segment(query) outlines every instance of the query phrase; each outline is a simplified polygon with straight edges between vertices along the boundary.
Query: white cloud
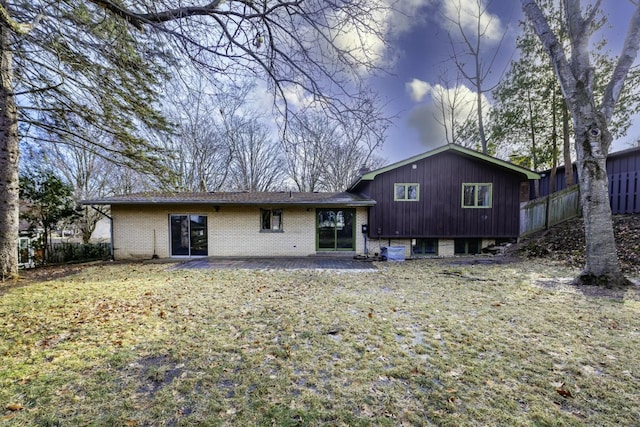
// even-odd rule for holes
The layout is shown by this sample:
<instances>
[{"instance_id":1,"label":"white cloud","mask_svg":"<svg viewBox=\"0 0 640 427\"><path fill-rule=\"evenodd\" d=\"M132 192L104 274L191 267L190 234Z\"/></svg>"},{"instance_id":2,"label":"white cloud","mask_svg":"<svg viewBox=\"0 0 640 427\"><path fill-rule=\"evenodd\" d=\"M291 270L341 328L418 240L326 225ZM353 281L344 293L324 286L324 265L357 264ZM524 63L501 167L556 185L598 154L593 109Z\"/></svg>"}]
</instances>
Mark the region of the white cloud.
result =
<instances>
[{"instance_id":1,"label":"white cloud","mask_svg":"<svg viewBox=\"0 0 640 427\"><path fill-rule=\"evenodd\" d=\"M313 97L300 86L298 85L289 85L284 88L284 97L289 105L290 108L297 109L301 109L307 107L313 103Z\"/></svg>"},{"instance_id":2,"label":"white cloud","mask_svg":"<svg viewBox=\"0 0 640 427\"><path fill-rule=\"evenodd\" d=\"M498 16L490 13L486 9L486 0L442 0L441 5L441 12L446 19L441 21L444 28L452 32L453 36L458 36L457 22L459 22L464 32L469 36L474 37L478 31L478 19L480 19L480 27L484 33L482 37L491 42L497 42L501 39L504 32L503 24Z\"/></svg>"},{"instance_id":3,"label":"white cloud","mask_svg":"<svg viewBox=\"0 0 640 427\"><path fill-rule=\"evenodd\" d=\"M426 102L415 107L409 112L408 125L417 130L420 142L426 147L431 148L450 142L461 142L459 141L452 141L451 126L452 121L458 125L473 117L476 104L476 94L464 85L448 88L438 84L430 87L429 96ZM482 99L486 107L484 111L488 111L488 100Z\"/></svg>"},{"instance_id":4,"label":"white cloud","mask_svg":"<svg viewBox=\"0 0 640 427\"><path fill-rule=\"evenodd\" d=\"M411 82L405 84L405 87L410 96L413 101L418 102L422 101L427 94L432 90L432 86L427 82L422 81L418 79L414 78Z\"/></svg>"},{"instance_id":5,"label":"white cloud","mask_svg":"<svg viewBox=\"0 0 640 427\"><path fill-rule=\"evenodd\" d=\"M348 52L358 61L362 63L371 63L377 66L383 66L390 65L391 59L386 44L402 33L408 31L420 22L418 16L418 10L432 3L436 0L371 0L367 3L370 8L370 14L366 16L352 16L348 7L336 13L331 20L331 38L338 47Z\"/></svg>"},{"instance_id":6,"label":"white cloud","mask_svg":"<svg viewBox=\"0 0 640 427\"><path fill-rule=\"evenodd\" d=\"M389 14L388 19L390 30L397 34L409 31L416 25L420 23L420 17L424 15L419 13L420 10L437 2L437 0L403 0L395 2L391 2L393 11Z\"/></svg>"},{"instance_id":7,"label":"white cloud","mask_svg":"<svg viewBox=\"0 0 640 427\"><path fill-rule=\"evenodd\" d=\"M437 121L434 115L436 112L433 104L422 104L411 110L408 120L408 126L417 130L419 139L421 144L428 148L434 148L441 145L446 144L446 138L444 129Z\"/></svg>"}]
</instances>

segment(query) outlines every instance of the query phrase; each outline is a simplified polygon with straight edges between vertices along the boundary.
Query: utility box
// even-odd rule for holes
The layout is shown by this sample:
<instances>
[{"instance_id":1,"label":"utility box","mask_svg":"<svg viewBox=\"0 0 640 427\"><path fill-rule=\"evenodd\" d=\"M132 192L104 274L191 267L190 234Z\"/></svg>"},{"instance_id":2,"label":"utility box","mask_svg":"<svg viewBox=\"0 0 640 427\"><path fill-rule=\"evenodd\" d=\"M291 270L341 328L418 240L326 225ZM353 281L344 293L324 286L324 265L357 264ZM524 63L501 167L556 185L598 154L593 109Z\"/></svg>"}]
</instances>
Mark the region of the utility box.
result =
<instances>
[{"instance_id":1,"label":"utility box","mask_svg":"<svg viewBox=\"0 0 640 427\"><path fill-rule=\"evenodd\" d=\"M381 247L381 256L385 258L389 261L393 261L400 262L405 261L405 246L390 246L388 247Z\"/></svg>"}]
</instances>

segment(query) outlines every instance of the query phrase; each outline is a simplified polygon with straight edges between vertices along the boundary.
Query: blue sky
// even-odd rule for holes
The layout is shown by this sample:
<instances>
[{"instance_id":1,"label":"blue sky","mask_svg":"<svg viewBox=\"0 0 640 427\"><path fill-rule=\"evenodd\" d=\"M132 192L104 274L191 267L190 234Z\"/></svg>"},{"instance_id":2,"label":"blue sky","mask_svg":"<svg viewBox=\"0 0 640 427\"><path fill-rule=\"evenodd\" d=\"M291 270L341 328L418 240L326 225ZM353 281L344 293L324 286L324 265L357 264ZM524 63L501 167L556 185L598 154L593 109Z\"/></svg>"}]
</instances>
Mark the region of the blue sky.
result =
<instances>
[{"instance_id":1,"label":"blue sky","mask_svg":"<svg viewBox=\"0 0 640 427\"><path fill-rule=\"evenodd\" d=\"M453 13L452 5L460 1L461 10L477 10L477 1L487 4L485 0L400 0L400 7L406 8L406 15L394 18L396 25L389 52L394 52L395 61L387 68L390 73L370 79L371 84L387 103L387 112L395 116L381 155L389 162L400 160L425 151L445 142L443 131L433 117L434 112L438 111L431 96L441 80L441 76L447 76L451 79L455 78L455 65L448 60L450 48L447 32L447 21L443 16ZM487 84L491 86L497 82L515 51L515 38L519 31L518 22L523 19L520 2L516 0L494 0L488 3L487 19L491 19L490 27L496 34L496 42L505 31L506 35L499 51L499 55ZM633 6L629 0L603 0L603 9L608 16L609 24L605 36L610 43L609 48L613 55L617 55L625 35ZM629 148L640 135L640 127L632 127L629 134L614 144L613 151ZM467 87L463 89L471 95L473 88L466 82L460 82ZM488 47L491 55L495 49L495 45ZM584 1L585 6L590 1Z\"/></svg>"}]
</instances>

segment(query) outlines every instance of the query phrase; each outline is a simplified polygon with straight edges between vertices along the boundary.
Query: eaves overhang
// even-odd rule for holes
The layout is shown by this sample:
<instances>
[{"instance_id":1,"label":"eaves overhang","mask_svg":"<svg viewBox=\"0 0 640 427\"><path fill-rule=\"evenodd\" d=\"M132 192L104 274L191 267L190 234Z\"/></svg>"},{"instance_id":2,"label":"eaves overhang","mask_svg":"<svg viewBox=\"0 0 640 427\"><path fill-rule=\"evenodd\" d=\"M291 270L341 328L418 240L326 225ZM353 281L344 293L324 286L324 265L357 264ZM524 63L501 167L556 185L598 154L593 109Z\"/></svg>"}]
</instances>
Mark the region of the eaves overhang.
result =
<instances>
[{"instance_id":1,"label":"eaves overhang","mask_svg":"<svg viewBox=\"0 0 640 427\"><path fill-rule=\"evenodd\" d=\"M201 193L181 193L141 193L86 200L81 201L82 205L108 205L113 206L122 205L199 205L222 206L278 206L329 207L333 206L348 207L362 207L373 206L377 203L371 199L350 193L290 192L223 192Z\"/></svg>"}]
</instances>

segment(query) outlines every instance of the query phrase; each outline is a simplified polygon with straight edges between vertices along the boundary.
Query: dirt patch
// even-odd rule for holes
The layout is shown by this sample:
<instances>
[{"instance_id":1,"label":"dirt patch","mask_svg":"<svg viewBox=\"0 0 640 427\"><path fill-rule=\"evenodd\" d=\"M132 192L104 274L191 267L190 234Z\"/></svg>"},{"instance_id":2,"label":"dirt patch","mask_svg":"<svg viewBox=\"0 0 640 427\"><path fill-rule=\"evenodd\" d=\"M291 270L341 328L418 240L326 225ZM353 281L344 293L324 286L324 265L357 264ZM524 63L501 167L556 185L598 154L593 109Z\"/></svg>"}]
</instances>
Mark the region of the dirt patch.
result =
<instances>
[{"instance_id":1,"label":"dirt patch","mask_svg":"<svg viewBox=\"0 0 640 427\"><path fill-rule=\"evenodd\" d=\"M29 285L33 283L58 279L79 273L89 264L68 264L66 265L60 265L40 267L31 269L20 270L18 279L3 281L5 282L0 282L0 296L7 292L10 289ZM95 262L90 264L95 266Z\"/></svg>"},{"instance_id":2,"label":"dirt patch","mask_svg":"<svg viewBox=\"0 0 640 427\"><path fill-rule=\"evenodd\" d=\"M51 280L66 277L70 275L79 273L82 269L86 267L86 264L69 264L67 265L61 265L47 266L24 270L20 271L20 280L35 282Z\"/></svg>"}]
</instances>

